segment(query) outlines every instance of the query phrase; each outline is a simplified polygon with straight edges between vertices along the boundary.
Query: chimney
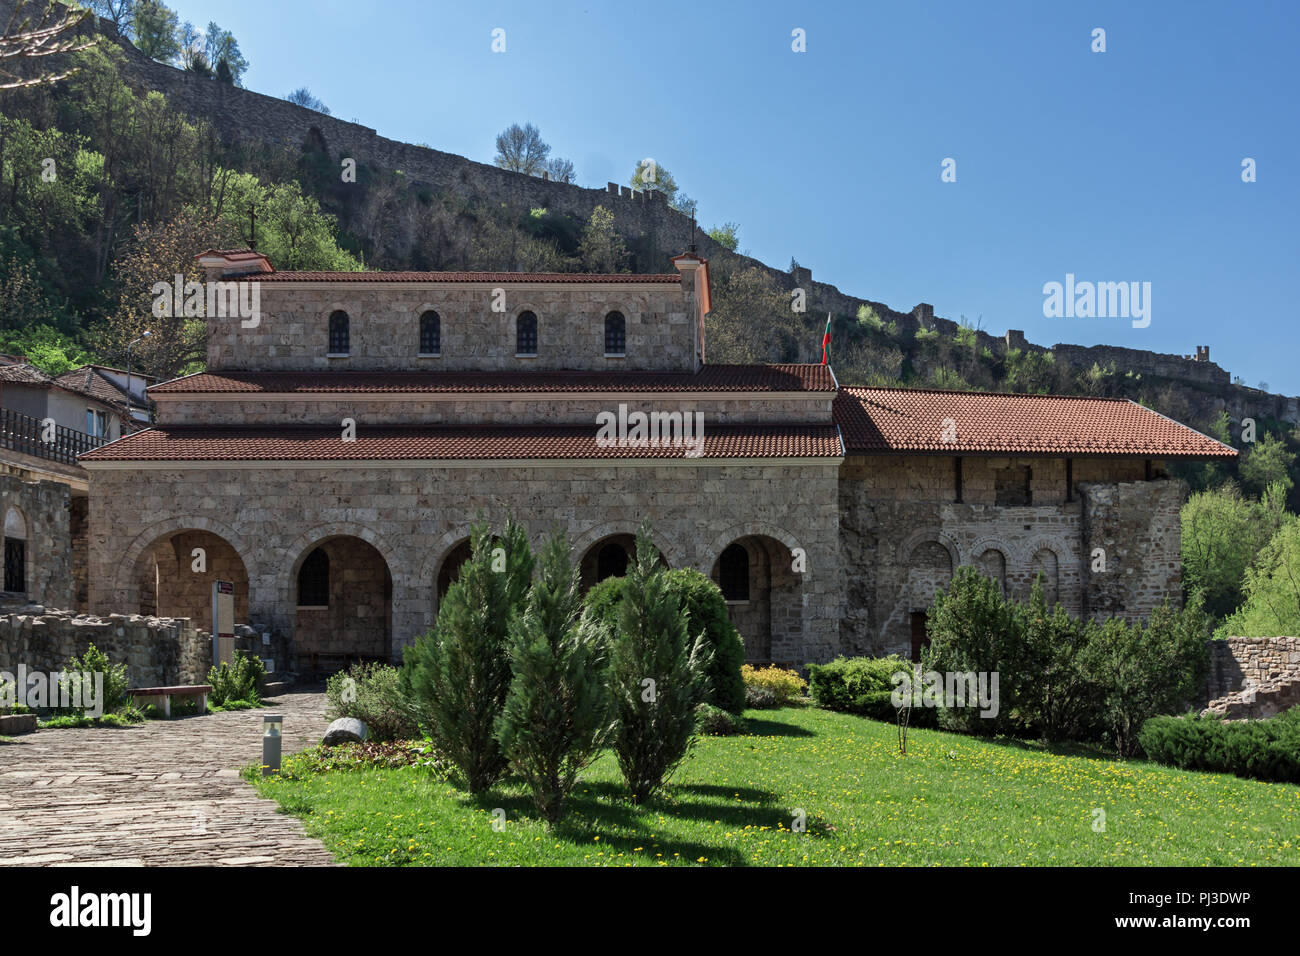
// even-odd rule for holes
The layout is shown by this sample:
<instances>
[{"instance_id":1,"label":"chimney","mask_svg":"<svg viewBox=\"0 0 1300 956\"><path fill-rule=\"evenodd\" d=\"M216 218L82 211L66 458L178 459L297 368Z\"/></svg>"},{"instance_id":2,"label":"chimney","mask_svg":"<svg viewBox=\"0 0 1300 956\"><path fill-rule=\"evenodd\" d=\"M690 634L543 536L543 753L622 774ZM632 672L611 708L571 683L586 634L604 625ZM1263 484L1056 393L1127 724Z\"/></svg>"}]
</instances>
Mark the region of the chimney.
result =
<instances>
[{"instance_id":1,"label":"chimney","mask_svg":"<svg viewBox=\"0 0 1300 956\"><path fill-rule=\"evenodd\" d=\"M708 267L708 260L689 252L671 258L672 262L682 276L682 287L688 302L694 305L695 317L695 366L694 371L698 371L705 361L705 317L711 310L711 291Z\"/></svg>"}]
</instances>

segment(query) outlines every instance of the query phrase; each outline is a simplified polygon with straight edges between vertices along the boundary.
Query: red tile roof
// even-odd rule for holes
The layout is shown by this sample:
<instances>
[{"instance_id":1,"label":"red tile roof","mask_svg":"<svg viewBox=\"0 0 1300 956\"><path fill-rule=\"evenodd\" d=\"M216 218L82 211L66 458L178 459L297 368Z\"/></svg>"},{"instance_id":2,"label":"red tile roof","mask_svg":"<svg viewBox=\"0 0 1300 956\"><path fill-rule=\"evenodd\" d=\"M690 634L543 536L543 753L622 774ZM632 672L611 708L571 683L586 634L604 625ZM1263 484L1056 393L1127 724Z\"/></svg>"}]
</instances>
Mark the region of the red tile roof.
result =
<instances>
[{"instance_id":1,"label":"red tile roof","mask_svg":"<svg viewBox=\"0 0 1300 956\"><path fill-rule=\"evenodd\" d=\"M598 447L594 422L591 426L537 427L358 427L356 441L344 443L336 427L263 428L187 427L148 430L116 441L80 456L80 462L134 461L401 460L686 459L684 447ZM740 425L705 428L703 458L838 458L843 450L834 425Z\"/></svg>"},{"instance_id":2,"label":"red tile roof","mask_svg":"<svg viewBox=\"0 0 1300 956\"><path fill-rule=\"evenodd\" d=\"M61 386L111 404L119 404L125 406L127 398L126 393L100 373L94 366L85 366L59 376L54 380Z\"/></svg>"},{"instance_id":3,"label":"red tile roof","mask_svg":"<svg viewBox=\"0 0 1300 956\"><path fill-rule=\"evenodd\" d=\"M496 284L519 283L580 284L614 283L625 284L676 284L681 282L681 274L632 274L534 273L502 272L427 272L404 271L390 272L368 271L364 272L278 271L255 276L257 282L342 282L365 283L395 282L408 283L492 283Z\"/></svg>"},{"instance_id":4,"label":"red tile roof","mask_svg":"<svg viewBox=\"0 0 1300 956\"><path fill-rule=\"evenodd\" d=\"M439 393L602 392L833 392L836 385L827 365L706 365L698 372L591 371L483 372L476 371L352 372L244 372L200 373L149 388L149 395L232 393L395 393L416 392Z\"/></svg>"},{"instance_id":5,"label":"red tile roof","mask_svg":"<svg viewBox=\"0 0 1300 956\"><path fill-rule=\"evenodd\" d=\"M1229 458L1237 455L1236 450L1129 400L1080 397L871 388L842 388L834 402L834 420L840 425L848 453L1026 454L1080 457L1098 455L1156 458ZM956 440L943 440L948 419Z\"/></svg>"}]
</instances>

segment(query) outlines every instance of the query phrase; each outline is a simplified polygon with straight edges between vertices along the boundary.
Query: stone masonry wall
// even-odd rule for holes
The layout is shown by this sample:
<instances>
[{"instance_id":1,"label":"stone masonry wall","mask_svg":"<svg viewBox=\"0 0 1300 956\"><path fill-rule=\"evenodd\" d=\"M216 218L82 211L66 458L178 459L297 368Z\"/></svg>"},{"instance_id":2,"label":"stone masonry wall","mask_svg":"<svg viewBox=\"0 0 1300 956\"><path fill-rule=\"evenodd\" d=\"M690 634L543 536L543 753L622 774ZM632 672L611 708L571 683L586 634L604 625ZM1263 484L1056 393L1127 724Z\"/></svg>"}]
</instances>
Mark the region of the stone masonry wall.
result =
<instances>
[{"instance_id":1,"label":"stone masonry wall","mask_svg":"<svg viewBox=\"0 0 1300 956\"><path fill-rule=\"evenodd\" d=\"M372 544L384 559L392 579L392 647L395 654L431 625L436 606L435 581L444 558L466 536L478 511L498 527L510 512L526 524L535 543L554 527L567 531L577 557L601 537L634 531L648 517L661 552L672 566L693 566L708 574L722 549L739 538L758 534L806 552L808 569L794 586L789 603L797 609L798 623L786 622L773 641L772 658L799 661L828 659L838 653L838 626L843 594L838 556L837 464L739 465L684 463L672 464L565 467L476 466L459 468L309 467L242 469L157 467L135 470L93 469L91 485L91 604L97 610L134 609L140 598L137 571L141 555L160 538L181 530L202 529L231 543L248 572L250 614L277 632L293 634L296 622L294 599L297 566L312 547L331 538L354 537ZM130 499L132 509L108 509L106 503Z\"/></svg>"},{"instance_id":2,"label":"stone masonry wall","mask_svg":"<svg viewBox=\"0 0 1300 956\"><path fill-rule=\"evenodd\" d=\"M1083 495L1083 533L1084 615L1096 618L1118 615L1131 619L1148 615L1167 598L1181 605L1181 528L1179 512L1188 492L1185 483L1175 480L1078 485Z\"/></svg>"},{"instance_id":3,"label":"stone masonry wall","mask_svg":"<svg viewBox=\"0 0 1300 956\"><path fill-rule=\"evenodd\" d=\"M235 401L219 401L163 399L156 404L159 424L337 425L346 417L355 418L360 428L367 424L484 424L513 425L536 424L579 424L595 426L598 413L617 410L620 402L628 405L629 411L662 412L703 412L706 432L711 425L750 422L830 422L832 397L785 399L677 399L670 393L630 394L623 398L595 400L500 399L487 395L436 400L426 398L413 400L344 398L309 401L254 399Z\"/></svg>"},{"instance_id":4,"label":"stone masonry wall","mask_svg":"<svg viewBox=\"0 0 1300 956\"><path fill-rule=\"evenodd\" d=\"M75 574L71 532L70 491L66 484L48 481L28 482L11 475L0 475L0 524L11 508L18 509L26 526L25 569L25 599L34 603L64 607L73 606Z\"/></svg>"},{"instance_id":5,"label":"stone masonry wall","mask_svg":"<svg viewBox=\"0 0 1300 956\"><path fill-rule=\"evenodd\" d=\"M1300 637L1283 636L1279 637L1230 637L1210 642L1210 669L1207 684L1207 699L1212 700L1253 687L1259 687L1277 682L1300 681Z\"/></svg>"},{"instance_id":6,"label":"stone masonry wall","mask_svg":"<svg viewBox=\"0 0 1300 956\"><path fill-rule=\"evenodd\" d=\"M1043 573L1045 590L1076 616L1092 608L1117 608L1131 614L1147 614L1161 598L1179 595L1177 501L1181 500L1178 482L1126 480L1145 469L1144 462L1119 459L1075 459L1073 501L1067 501L1064 460L1033 458L963 458L963 502L956 502L955 469L952 457L850 456L841 467L839 493L846 602L840 637L846 654L910 653L912 613L926 610L960 565L973 564L1001 581L1007 594L1026 600L1038 573ZM998 476L1029 468L1031 495L1029 504L997 505ZM1093 532L1111 549L1110 575L1088 572L1085 510L1090 502ZM1143 561L1144 549L1152 549L1151 561ZM1081 472L1092 482L1078 481Z\"/></svg>"},{"instance_id":7,"label":"stone masonry wall","mask_svg":"<svg viewBox=\"0 0 1300 956\"><path fill-rule=\"evenodd\" d=\"M70 611L50 610L32 614L16 613L0 614L0 669L15 674L20 663L30 671L52 672L63 669L71 657L83 655L91 643L105 653L113 664L126 663L128 676L133 687L204 683L211 661L211 642L208 635L196 630L191 621L117 614L102 618L78 615Z\"/></svg>"},{"instance_id":8,"label":"stone masonry wall","mask_svg":"<svg viewBox=\"0 0 1300 956\"><path fill-rule=\"evenodd\" d=\"M493 312L494 287L486 284L260 283L260 322L255 328L244 328L239 318L208 319L208 370L216 371L240 369L347 370L535 370L548 369L620 370L633 369L694 371L698 366L694 307L682 285L622 286L615 290L580 284L502 284L506 312ZM439 358L419 358L419 316L431 309L440 315L441 347ZM346 358L327 358L329 316L338 309L349 314L350 350ZM626 351L624 357L606 357L604 350L604 318L615 309L625 316ZM516 356L516 318L526 310L537 316L537 348L535 357Z\"/></svg>"}]
</instances>

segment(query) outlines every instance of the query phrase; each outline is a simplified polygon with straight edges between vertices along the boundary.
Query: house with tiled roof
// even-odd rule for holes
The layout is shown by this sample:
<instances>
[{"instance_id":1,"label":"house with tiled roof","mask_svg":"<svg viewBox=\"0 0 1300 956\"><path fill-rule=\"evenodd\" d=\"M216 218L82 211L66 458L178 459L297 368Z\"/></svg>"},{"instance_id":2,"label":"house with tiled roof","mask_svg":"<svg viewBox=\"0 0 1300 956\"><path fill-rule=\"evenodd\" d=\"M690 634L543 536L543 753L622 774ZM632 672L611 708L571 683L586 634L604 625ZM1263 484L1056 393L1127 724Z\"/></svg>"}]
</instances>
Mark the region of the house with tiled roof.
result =
<instances>
[{"instance_id":1,"label":"house with tiled roof","mask_svg":"<svg viewBox=\"0 0 1300 956\"><path fill-rule=\"evenodd\" d=\"M355 658L394 659L432 624L440 600L467 555L470 525L479 513L497 525L512 513L538 538L556 527L568 533L585 586L625 571L637 527L646 521L666 563L698 568L718 582L752 660L802 664L846 653L913 652L923 636L925 608L960 564L974 564L1020 595L1041 575L1050 596L1076 614L1138 616L1179 591L1178 509L1185 489L1165 473L1170 460L1231 457L1235 451L1132 402L1083 398L841 387L829 365L714 365L707 361L704 317L711 308L707 260L685 253L662 275L276 272L266 257L243 250L210 250L199 256L210 285L206 371L149 388L158 424L80 456L91 475L91 602L93 609L194 617L207 628L212 581L233 582L237 620L276 634L288 669L325 669Z\"/></svg>"}]
</instances>

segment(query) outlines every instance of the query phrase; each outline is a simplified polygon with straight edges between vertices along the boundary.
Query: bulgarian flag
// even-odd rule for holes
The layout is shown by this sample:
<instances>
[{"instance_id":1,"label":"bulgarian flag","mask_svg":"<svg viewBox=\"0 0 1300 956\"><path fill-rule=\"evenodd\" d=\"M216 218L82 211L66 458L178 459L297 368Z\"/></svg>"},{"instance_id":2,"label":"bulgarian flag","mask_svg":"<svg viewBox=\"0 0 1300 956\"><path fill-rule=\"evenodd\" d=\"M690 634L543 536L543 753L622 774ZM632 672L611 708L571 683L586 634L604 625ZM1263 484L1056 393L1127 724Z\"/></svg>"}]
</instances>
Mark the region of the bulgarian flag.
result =
<instances>
[{"instance_id":1,"label":"bulgarian flag","mask_svg":"<svg viewBox=\"0 0 1300 956\"><path fill-rule=\"evenodd\" d=\"M828 360L828 351L831 338L831 313L828 313L828 318L822 344L823 353L821 365L826 365Z\"/></svg>"}]
</instances>

